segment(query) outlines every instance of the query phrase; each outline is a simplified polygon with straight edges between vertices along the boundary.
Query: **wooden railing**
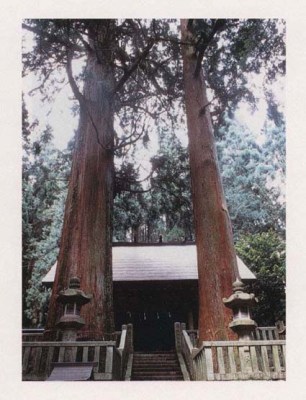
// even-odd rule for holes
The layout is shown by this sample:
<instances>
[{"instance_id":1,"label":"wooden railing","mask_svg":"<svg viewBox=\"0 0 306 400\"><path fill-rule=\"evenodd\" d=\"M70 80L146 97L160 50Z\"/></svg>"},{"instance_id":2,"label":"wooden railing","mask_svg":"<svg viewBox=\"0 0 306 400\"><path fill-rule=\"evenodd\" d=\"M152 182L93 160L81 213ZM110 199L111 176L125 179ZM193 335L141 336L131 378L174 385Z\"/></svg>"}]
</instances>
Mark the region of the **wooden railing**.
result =
<instances>
[{"instance_id":1,"label":"wooden railing","mask_svg":"<svg viewBox=\"0 0 306 400\"><path fill-rule=\"evenodd\" d=\"M51 363L60 362L96 362L97 364L94 369L95 379L104 380L112 380L112 356L115 346L115 341L104 341L90 341L88 342L27 342L23 343L23 364L22 368L23 376L23 380L44 380L51 374Z\"/></svg>"},{"instance_id":2,"label":"wooden railing","mask_svg":"<svg viewBox=\"0 0 306 400\"><path fill-rule=\"evenodd\" d=\"M119 347L115 350L114 369L114 380L124 380L126 372L129 357L133 352L133 329L132 324L122 325L122 333L120 339Z\"/></svg>"},{"instance_id":3,"label":"wooden railing","mask_svg":"<svg viewBox=\"0 0 306 400\"><path fill-rule=\"evenodd\" d=\"M285 340L286 338L286 328L282 323L280 328L276 326L262 327L257 327L253 334L252 335L252 339L255 340ZM190 340L194 347L198 346L197 345L198 334L198 330L186 330L189 336Z\"/></svg>"},{"instance_id":4,"label":"wooden railing","mask_svg":"<svg viewBox=\"0 0 306 400\"><path fill-rule=\"evenodd\" d=\"M281 331L276 327L258 327L253 334L253 339L256 340L285 340L285 328Z\"/></svg>"},{"instance_id":5,"label":"wooden railing","mask_svg":"<svg viewBox=\"0 0 306 400\"><path fill-rule=\"evenodd\" d=\"M192 342L191 339L186 330L182 330L182 347L181 345L182 352L191 380L193 380L196 375L195 366L193 359L193 355L195 348L195 347Z\"/></svg>"},{"instance_id":6,"label":"wooden railing","mask_svg":"<svg viewBox=\"0 0 306 400\"><path fill-rule=\"evenodd\" d=\"M42 341L43 339L43 337L44 329L22 329L22 341L25 342L32 341L30 342L38 341Z\"/></svg>"},{"instance_id":7,"label":"wooden railing","mask_svg":"<svg viewBox=\"0 0 306 400\"><path fill-rule=\"evenodd\" d=\"M192 340L185 328L185 324L176 323L175 327L177 348L181 352L183 356L192 380L274 380L285 379L285 369L286 365L285 356L285 340L277 340L273 339L267 340L233 341L208 341L202 342L199 348L195 347ZM265 328L258 333L266 332L273 332L273 330ZM268 333L268 337L271 338L272 334ZM180 338L177 337L180 330Z\"/></svg>"},{"instance_id":8,"label":"wooden railing","mask_svg":"<svg viewBox=\"0 0 306 400\"><path fill-rule=\"evenodd\" d=\"M276 380L285 379L285 341L281 340L275 340L265 341L253 340L251 341L226 341L202 342L202 346L193 356L195 375L195 380Z\"/></svg>"},{"instance_id":9,"label":"wooden railing","mask_svg":"<svg viewBox=\"0 0 306 400\"><path fill-rule=\"evenodd\" d=\"M96 364L93 370L93 374L94 380L123 380L129 353L132 349L132 325L124 326L122 330L119 348L116 347L116 341L89 341L61 342L38 342L40 341L31 342L27 341L22 344L23 351L22 358L22 370L23 380L44 380L51 374L52 363L73 362L95 362Z\"/></svg>"}]
</instances>

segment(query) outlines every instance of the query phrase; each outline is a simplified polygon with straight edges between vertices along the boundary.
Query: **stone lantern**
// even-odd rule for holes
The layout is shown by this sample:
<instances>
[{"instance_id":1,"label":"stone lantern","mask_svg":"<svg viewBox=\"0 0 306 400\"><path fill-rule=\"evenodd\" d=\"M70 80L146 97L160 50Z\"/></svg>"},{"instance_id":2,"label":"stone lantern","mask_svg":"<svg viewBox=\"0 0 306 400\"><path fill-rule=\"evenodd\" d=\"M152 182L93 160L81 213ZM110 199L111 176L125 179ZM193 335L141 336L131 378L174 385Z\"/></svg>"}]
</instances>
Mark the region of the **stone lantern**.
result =
<instances>
[{"instance_id":1,"label":"stone lantern","mask_svg":"<svg viewBox=\"0 0 306 400\"><path fill-rule=\"evenodd\" d=\"M238 334L238 340L251 340L251 335L257 326L256 322L251 319L251 315L250 310L258 301L254 294L249 294L244 291L244 284L237 278L233 285L233 294L228 298L223 299L225 306L232 309L233 313L233 321L228 325L234 332Z\"/></svg>"},{"instance_id":2,"label":"stone lantern","mask_svg":"<svg viewBox=\"0 0 306 400\"><path fill-rule=\"evenodd\" d=\"M62 316L56 325L60 329L63 331L62 341L75 341L77 337L77 331L82 328L85 324L84 319L80 315L81 307L91 301L92 295L86 295L80 288L80 279L77 277L71 277L69 283L69 288L60 292L56 301L64 305L64 312Z\"/></svg>"}]
</instances>

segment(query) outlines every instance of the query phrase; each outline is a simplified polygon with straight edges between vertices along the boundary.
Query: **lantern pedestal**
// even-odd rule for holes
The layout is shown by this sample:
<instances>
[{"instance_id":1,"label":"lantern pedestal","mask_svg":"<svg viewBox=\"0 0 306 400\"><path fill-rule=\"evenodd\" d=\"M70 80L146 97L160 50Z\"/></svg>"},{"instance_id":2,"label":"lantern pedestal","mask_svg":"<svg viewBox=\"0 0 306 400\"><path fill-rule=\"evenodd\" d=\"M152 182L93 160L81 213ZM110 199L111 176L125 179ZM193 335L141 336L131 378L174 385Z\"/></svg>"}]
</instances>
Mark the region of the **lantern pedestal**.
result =
<instances>
[{"instance_id":1,"label":"lantern pedestal","mask_svg":"<svg viewBox=\"0 0 306 400\"><path fill-rule=\"evenodd\" d=\"M69 284L69 288L60 292L56 301L64 306L64 311L63 315L60 319L57 324L57 328L63 332L62 337L62 341L76 341L77 337L77 331L82 328L85 324L84 319L80 315L82 306L86 304L91 301L92 295L86 295L80 288L80 279L77 277L71 277ZM65 361L74 361L73 358L74 356L68 352L65 357Z\"/></svg>"}]
</instances>

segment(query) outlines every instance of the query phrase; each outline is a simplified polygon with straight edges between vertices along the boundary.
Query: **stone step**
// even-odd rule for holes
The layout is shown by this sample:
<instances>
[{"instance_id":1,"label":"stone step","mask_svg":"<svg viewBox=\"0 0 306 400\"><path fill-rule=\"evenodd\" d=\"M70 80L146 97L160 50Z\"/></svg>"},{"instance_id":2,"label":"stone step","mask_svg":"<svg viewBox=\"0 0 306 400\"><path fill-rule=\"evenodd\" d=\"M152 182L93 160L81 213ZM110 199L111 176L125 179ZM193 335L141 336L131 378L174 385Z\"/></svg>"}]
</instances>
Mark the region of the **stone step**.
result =
<instances>
[{"instance_id":1,"label":"stone step","mask_svg":"<svg viewBox=\"0 0 306 400\"><path fill-rule=\"evenodd\" d=\"M131 379L133 380L142 381L179 381L183 381L183 377L179 376L178 377L174 376L170 376L166 375L167 376L161 376L155 377L157 376L152 376L148 377L140 376L136 378Z\"/></svg>"},{"instance_id":2,"label":"stone step","mask_svg":"<svg viewBox=\"0 0 306 400\"><path fill-rule=\"evenodd\" d=\"M153 360L144 360L138 361L140 360L135 360L134 363L134 365L176 365L177 363L177 361L176 360L172 360L164 362L157 361Z\"/></svg>"},{"instance_id":3,"label":"stone step","mask_svg":"<svg viewBox=\"0 0 306 400\"><path fill-rule=\"evenodd\" d=\"M169 359L170 360L178 358L175 356L177 355L157 355L141 354L141 355L134 353L134 356L138 359L148 359L167 360Z\"/></svg>"},{"instance_id":4,"label":"stone step","mask_svg":"<svg viewBox=\"0 0 306 400\"><path fill-rule=\"evenodd\" d=\"M133 374L132 376L132 380L135 381L141 379L157 378L159 377L165 380L166 377L170 379L179 379L183 378L182 374L178 373L174 374L163 373L155 374L157 373L152 373L150 374Z\"/></svg>"},{"instance_id":5,"label":"stone step","mask_svg":"<svg viewBox=\"0 0 306 400\"><path fill-rule=\"evenodd\" d=\"M172 351L173 352L135 352L133 359L132 376L132 380L136 381L153 380L183 380L183 377L180 368L176 353Z\"/></svg>"},{"instance_id":6,"label":"stone step","mask_svg":"<svg viewBox=\"0 0 306 400\"><path fill-rule=\"evenodd\" d=\"M135 357L135 361L136 360L140 362L171 362L176 361L176 357L168 358L149 357L148 357Z\"/></svg>"},{"instance_id":7,"label":"stone step","mask_svg":"<svg viewBox=\"0 0 306 400\"><path fill-rule=\"evenodd\" d=\"M162 356L166 355L166 356L170 355L174 355L175 357L176 353L173 351L161 351L149 352L141 351L137 351L134 353L140 356L144 355L157 356Z\"/></svg>"},{"instance_id":8,"label":"stone step","mask_svg":"<svg viewBox=\"0 0 306 400\"><path fill-rule=\"evenodd\" d=\"M179 369L179 365L178 367L177 363L169 364L134 364L133 362L133 365L134 369L148 368L155 369L168 368L172 369L177 368Z\"/></svg>"},{"instance_id":9,"label":"stone step","mask_svg":"<svg viewBox=\"0 0 306 400\"><path fill-rule=\"evenodd\" d=\"M170 368L164 367L166 368L151 368L148 367L144 368L134 368L133 371L134 374L150 374L157 373L155 374L166 373L181 373L179 367Z\"/></svg>"},{"instance_id":10,"label":"stone step","mask_svg":"<svg viewBox=\"0 0 306 400\"><path fill-rule=\"evenodd\" d=\"M168 376L177 375L181 375L181 372L179 371L159 371L153 370L155 371L146 370L148 371L134 371L134 375L143 375L141 376L151 375L149 374L158 376L161 375L170 375Z\"/></svg>"},{"instance_id":11,"label":"stone step","mask_svg":"<svg viewBox=\"0 0 306 400\"><path fill-rule=\"evenodd\" d=\"M175 357L175 353L134 353L139 357Z\"/></svg>"},{"instance_id":12,"label":"stone step","mask_svg":"<svg viewBox=\"0 0 306 400\"><path fill-rule=\"evenodd\" d=\"M160 365L162 366L156 365L151 365L146 364L142 365L133 365L133 370L144 370L144 371L149 369L150 370L167 370L171 371L176 370L180 370L179 366L177 364L169 365Z\"/></svg>"},{"instance_id":13,"label":"stone step","mask_svg":"<svg viewBox=\"0 0 306 400\"><path fill-rule=\"evenodd\" d=\"M158 355L142 354L140 355L136 353L134 353L134 357L137 359L141 360L145 359L146 360L176 360L177 358L177 356L173 354L169 355Z\"/></svg>"},{"instance_id":14,"label":"stone step","mask_svg":"<svg viewBox=\"0 0 306 400\"><path fill-rule=\"evenodd\" d=\"M152 365L156 366L169 365L177 365L177 361L176 360L172 360L167 362L151 361L139 361L137 360L132 364L137 365Z\"/></svg>"}]
</instances>

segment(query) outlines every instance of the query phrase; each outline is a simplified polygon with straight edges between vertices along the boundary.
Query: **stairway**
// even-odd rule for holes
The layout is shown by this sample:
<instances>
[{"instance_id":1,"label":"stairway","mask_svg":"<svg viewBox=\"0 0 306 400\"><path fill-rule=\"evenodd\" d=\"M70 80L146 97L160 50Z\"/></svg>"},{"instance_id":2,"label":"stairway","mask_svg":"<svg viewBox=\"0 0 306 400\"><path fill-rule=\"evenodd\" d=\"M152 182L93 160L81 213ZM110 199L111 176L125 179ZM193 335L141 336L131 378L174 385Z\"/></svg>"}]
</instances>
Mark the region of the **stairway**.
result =
<instances>
[{"instance_id":1,"label":"stairway","mask_svg":"<svg viewBox=\"0 0 306 400\"><path fill-rule=\"evenodd\" d=\"M133 362L131 380L134 381L147 381L160 380L169 381L184 380L183 377L178 359L175 351L164 351L162 352L134 352L133 358Z\"/></svg>"}]
</instances>

